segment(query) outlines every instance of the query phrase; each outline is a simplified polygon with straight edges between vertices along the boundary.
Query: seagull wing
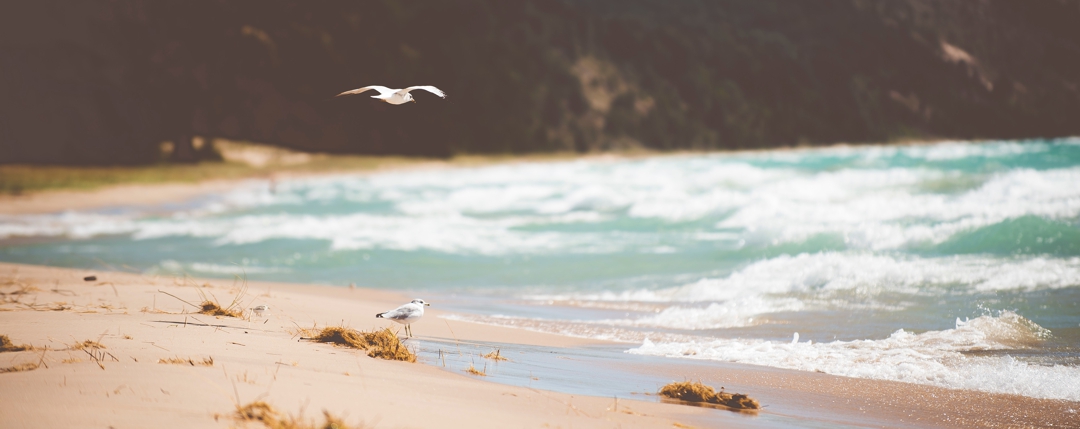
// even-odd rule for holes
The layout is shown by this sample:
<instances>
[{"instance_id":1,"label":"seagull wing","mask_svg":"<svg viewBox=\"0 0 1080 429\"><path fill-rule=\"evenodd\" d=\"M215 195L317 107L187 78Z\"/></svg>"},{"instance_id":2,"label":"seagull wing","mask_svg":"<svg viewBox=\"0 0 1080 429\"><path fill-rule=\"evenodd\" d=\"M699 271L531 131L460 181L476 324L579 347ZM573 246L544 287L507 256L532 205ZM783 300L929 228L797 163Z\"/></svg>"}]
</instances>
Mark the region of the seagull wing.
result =
<instances>
[{"instance_id":1,"label":"seagull wing","mask_svg":"<svg viewBox=\"0 0 1080 429\"><path fill-rule=\"evenodd\" d=\"M379 92L381 97L383 97L393 93L393 90L384 86L372 85L343 92L334 97L358 94L370 90L375 90Z\"/></svg>"},{"instance_id":2,"label":"seagull wing","mask_svg":"<svg viewBox=\"0 0 1080 429\"><path fill-rule=\"evenodd\" d=\"M401 306L393 310L382 313L382 317L387 319L402 320L423 314L423 308L415 304L410 303Z\"/></svg>"},{"instance_id":3,"label":"seagull wing","mask_svg":"<svg viewBox=\"0 0 1080 429\"><path fill-rule=\"evenodd\" d=\"M441 90L433 86L412 86L399 91L403 94L408 93L413 90L420 89L430 92L442 98L446 98L446 94Z\"/></svg>"}]
</instances>

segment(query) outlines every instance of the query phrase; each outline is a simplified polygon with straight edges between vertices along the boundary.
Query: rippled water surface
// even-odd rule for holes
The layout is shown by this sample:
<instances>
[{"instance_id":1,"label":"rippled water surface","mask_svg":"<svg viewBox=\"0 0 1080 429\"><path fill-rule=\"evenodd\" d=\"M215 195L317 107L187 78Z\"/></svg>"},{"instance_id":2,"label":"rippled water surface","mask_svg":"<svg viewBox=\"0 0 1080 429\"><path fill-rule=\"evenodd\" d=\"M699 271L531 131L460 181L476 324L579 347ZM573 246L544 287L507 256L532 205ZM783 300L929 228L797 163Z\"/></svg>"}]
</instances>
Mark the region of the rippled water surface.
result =
<instances>
[{"instance_id":1,"label":"rippled water surface","mask_svg":"<svg viewBox=\"0 0 1080 429\"><path fill-rule=\"evenodd\" d=\"M347 176L252 184L225 195L193 201L177 212L134 206L46 215L0 217L0 260L82 267L127 267L145 272L315 283L407 290L458 312L456 318L566 334L626 341L629 353L728 361L1039 397L1080 400L1080 138L1047 141L951 142L914 146L877 146L521 164Z\"/></svg>"}]
</instances>

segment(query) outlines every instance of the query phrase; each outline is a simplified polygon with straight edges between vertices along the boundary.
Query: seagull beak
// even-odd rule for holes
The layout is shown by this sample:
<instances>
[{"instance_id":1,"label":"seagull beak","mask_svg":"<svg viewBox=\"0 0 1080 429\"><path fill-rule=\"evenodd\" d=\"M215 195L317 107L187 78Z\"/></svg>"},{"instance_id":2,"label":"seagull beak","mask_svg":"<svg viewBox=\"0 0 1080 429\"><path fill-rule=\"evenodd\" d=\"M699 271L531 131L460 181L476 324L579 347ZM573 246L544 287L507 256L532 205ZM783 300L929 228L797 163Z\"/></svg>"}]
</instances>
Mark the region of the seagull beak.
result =
<instances>
[{"instance_id":1,"label":"seagull beak","mask_svg":"<svg viewBox=\"0 0 1080 429\"><path fill-rule=\"evenodd\" d=\"M429 306L432 304L428 303L425 303L425 306Z\"/></svg>"},{"instance_id":2,"label":"seagull beak","mask_svg":"<svg viewBox=\"0 0 1080 429\"><path fill-rule=\"evenodd\" d=\"M414 99L410 100L411 102L415 103L416 101L417 100Z\"/></svg>"}]
</instances>

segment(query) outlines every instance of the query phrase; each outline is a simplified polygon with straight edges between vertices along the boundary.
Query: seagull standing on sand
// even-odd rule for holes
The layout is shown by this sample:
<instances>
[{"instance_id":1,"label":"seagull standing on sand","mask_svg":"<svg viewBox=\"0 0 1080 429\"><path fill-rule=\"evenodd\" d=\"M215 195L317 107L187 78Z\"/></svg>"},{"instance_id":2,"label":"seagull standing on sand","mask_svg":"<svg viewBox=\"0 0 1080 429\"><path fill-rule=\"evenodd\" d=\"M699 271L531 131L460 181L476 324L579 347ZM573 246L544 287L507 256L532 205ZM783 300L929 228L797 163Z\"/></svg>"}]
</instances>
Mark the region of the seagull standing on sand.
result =
<instances>
[{"instance_id":1,"label":"seagull standing on sand","mask_svg":"<svg viewBox=\"0 0 1080 429\"><path fill-rule=\"evenodd\" d=\"M262 317L264 312L268 311L271 308L267 305L259 305L257 306L250 309L250 310L255 313L256 316L261 317Z\"/></svg>"},{"instance_id":2,"label":"seagull standing on sand","mask_svg":"<svg viewBox=\"0 0 1080 429\"><path fill-rule=\"evenodd\" d=\"M409 338L412 338L411 323L421 318L424 314L424 306L431 306L422 299L414 299L414 300L395 309L382 313L376 314L375 318L384 318L405 325L406 333Z\"/></svg>"},{"instance_id":3,"label":"seagull standing on sand","mask_svg":"<svg viewBox=\"0 0 1080 429\"><path fill-rule=\"evenodd\" d=\"M442 98L446 98L445 92L433 86L414 86L402 89L391 89L384 86L372 85L343 92L334 97L348 95L359 94L369 90L375 90L379 92L379 95L372 96L372 98L380 99L390 104L397 105L415 101L410 91L420 89L430 92Z\"/></svg>"}]
</instances>

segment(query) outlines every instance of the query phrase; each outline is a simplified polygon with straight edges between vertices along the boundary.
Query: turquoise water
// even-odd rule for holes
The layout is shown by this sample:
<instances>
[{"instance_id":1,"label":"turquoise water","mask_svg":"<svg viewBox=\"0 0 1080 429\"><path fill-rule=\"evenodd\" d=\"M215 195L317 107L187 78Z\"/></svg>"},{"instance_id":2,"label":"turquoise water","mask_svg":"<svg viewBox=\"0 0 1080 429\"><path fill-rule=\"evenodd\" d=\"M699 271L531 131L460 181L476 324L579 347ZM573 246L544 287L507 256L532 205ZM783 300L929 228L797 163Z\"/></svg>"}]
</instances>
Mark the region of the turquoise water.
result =
<instances>
[{"instance_id":1,"label":"turquoise water","mask_svg":"<svg viewBox=\"0 0 1080 429\"><path fill-rule=\"evenodd\" d=\"M654 157L637 159L593 158L567 162L514 164L478 168L438 169L281 181L273 187L255 181L232 192L171 207L122 207L86 212L0 217L0 260L76 267L129 269L152 273L347 285L404 290L456 312L453 318L572 335L625 341L627 352L685 359L719 360L1040 397L1080 400L1080 138L1051 140L940 143L915 146L876 146Z\"/></svg>"}]
</instances>

